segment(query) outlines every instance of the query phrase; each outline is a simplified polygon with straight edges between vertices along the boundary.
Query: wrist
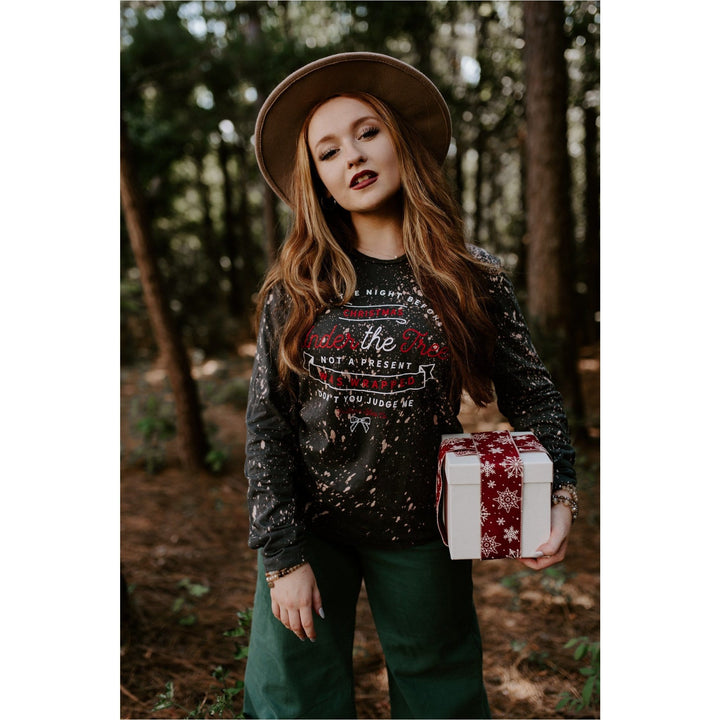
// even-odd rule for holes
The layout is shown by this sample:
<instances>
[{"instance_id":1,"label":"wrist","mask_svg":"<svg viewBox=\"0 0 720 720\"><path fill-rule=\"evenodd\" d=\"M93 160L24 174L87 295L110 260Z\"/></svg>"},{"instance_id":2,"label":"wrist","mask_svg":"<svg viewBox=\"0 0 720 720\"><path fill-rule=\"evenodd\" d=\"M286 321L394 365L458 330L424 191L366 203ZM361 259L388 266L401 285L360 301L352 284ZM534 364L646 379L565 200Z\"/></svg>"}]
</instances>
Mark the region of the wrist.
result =
<instances>
[{"instance_id":1,"label":"wrist","mask_svg":"<svg viewBox=\"0 0 720 720\"><path fill-rule=\"evenodd\" d=\"M579 511L578 495L574 485L565 484L558 487L552 494L551 498L552 506L563 504L570 510L573 524L577 518Z\"/></svg>"},{"instance_id":2,"label":"wrist","mask_svg":"<svg viewBox=\"0 0 720 720\"><path fill-rule=\"evenodd\" d=\"M307 564L305 560L295 565L278 570L270 571L265 573L265 578L269 588L273 588L276 581L290 574Z\"/></svg>"}]
</instances>

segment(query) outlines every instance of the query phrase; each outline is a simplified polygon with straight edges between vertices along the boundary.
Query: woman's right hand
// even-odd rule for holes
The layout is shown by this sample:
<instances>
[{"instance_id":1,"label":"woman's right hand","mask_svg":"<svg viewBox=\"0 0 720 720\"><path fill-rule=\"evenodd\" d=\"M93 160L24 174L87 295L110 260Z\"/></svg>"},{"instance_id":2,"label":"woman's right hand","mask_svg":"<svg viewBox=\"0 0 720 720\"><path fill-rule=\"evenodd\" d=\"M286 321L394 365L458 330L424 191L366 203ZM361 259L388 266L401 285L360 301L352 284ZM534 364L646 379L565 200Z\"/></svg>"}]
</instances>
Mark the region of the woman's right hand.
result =
<instances>
[{"instance_id":1,"label":"woman's right hand","mask_svg":"<svg viewBox=\"0 0 720 720\"><path fill-rule=\"evenodd\" d=\"M313 619L313 610L322 618L324 618L320 593L311 565L307 563L284 577L274 581L274 586L270 590L273 614L284 626L292 631L302 640L309 639L314 643L316 636Z\"/></svg>"}]
</instances>

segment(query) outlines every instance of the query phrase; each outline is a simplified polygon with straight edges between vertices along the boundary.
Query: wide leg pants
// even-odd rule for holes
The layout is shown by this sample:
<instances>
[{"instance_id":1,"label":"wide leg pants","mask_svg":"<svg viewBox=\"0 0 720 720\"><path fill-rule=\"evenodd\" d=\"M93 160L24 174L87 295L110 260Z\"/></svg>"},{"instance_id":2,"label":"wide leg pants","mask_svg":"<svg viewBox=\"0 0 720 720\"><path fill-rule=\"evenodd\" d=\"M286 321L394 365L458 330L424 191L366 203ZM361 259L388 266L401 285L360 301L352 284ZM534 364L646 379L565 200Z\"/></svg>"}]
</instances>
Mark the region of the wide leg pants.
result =
<instances>
[{"instance_id":1,"label":"wide leg pants","mask_svg":"<svg viewBox=\"0 0 720 720\"><path fill-rule=\"evenodd\" d=\"M317 642L301 641L272 615L269 589L265 582L261 555L245 681L245 713L248 718L356 718L352 656L357 599L363 579L387 666L392 718L490 718L490 713L482 676L482 646L472 594L471 561L451 561L447 548L439 541L409 549L385 550L340 546L312 537L307 553L320 589L325 619L314 616Z\"/></svg>"}]
</instances>

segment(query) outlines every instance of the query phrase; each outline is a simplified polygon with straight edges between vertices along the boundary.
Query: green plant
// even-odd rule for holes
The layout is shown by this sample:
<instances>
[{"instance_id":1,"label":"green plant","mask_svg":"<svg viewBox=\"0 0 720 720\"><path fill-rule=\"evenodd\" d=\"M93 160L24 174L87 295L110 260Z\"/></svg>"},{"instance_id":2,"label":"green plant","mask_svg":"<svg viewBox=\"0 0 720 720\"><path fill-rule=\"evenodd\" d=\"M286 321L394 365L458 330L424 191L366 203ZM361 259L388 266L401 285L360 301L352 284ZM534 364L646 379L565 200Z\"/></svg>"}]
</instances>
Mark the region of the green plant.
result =
<instances>
[{"instance_id":1,"label":"green plant","mask_svg":"<svg viewBox=\"0 0 720 720\"><path fill-rule=\"evenodd\" d=\"M158 700L152 709L153 712L171 708L176 708L186 713L185 717L189 719L204 718L245 718L244 713L235 711L234 704L236 696L244 690L244 684L242 680L238 680L229 687L227 683L228 670L218 665L213 671L211 676L222 683L221 687L214 686L209 690L217 692L214 703L208 704L208 699L204 698L193 711L184 707L176 701L174 693L174 685L171 680L166 683L164 692L158 694Z\"/></svg>"},{"instance_id":2,"label":"green plant","mask_svg":"<svg viewBox=\"0 0 720 720\"><path fill-rule=\"evenodd\" d=\"M237 611L238 625L234 628L225 632L223 636L234 638L249 638L249 634L252 621L252 608L245 611ZM237 639L234 643L235 647L234 660L242 660L246 658L248 653L248 649L247 642L238 642Z\"/></svg>"},{"instance_id":3,"label":"green plant","mask_svg":"<svg viewBox=\"0 0 720 720\"><path fill-rule=\"evenodd\" d=\"M535 666L542 669L550 667L548 661L549 655L549 651L526 650L528 645L527 641L511 640L511 649L515 652L522 656L518 662L525 661L528 665Z\"/></svg>"},{"instance_id":4,"label":"green plant","mask_svg":"<svg viewBox=\"0 0 720 720\"><path fill-rule=\"evenodd\" d=\"M205 464L210 471L214 473L220 473L225 465L228 458L228 453L223 449L213 446L208 452L205 457Z\"/></svg>"},{"instance_id":5,"label":"green plant","mask_svg":"<svg viewBox=\"0 0 720 720\"><path fill-rule=\"evenodd\" d=\"M500 579L500 584L508 589L513 593L513 597L511 601L511 606L513 610L518 610L520 606L520 591L523 586L523 581L528 578L539 578L540 585L548 593L555 596L562 596L569 601L569 597L561 591L563 586L575 573L568 573L564 565L560 564L546 568L539 572L529 569L521 570Z\"/></svg>"},{"instance_id":6,"label":"green plant","mask_svg":"<svg viewBox=\"0 0 720 720\"><path fill-rule=\"evenodd\" d=\"M208 400L214 404L229 404L238 409L244 408L247 403L249 388L249 378L241 377L234 377L221 384L215 384L207 389L206 394Z\"/></svg>"},{"instance_id":7,"label":"green plant","mask_svg":"<svg viewBox=\"0 0 720 720\"><path fill-rule=\"evenodd\" d=\"M185 708L176 701L174 691L174 685L172 681L165 683L165 691L158 694L158 700L151 710L156 711L171 708L176 708L186 713L185 717L189 719L202 718L245 718L244 714L234 707L237 697L244 690L244 682L240 679L229 685L228 677L231 671L219 664L211 673L211 677L220 682L221 686L211 686L210 692L215 692L215 700L209 705L207 696L192 710ZM242 638L248 638L252 617L252 608L242 612L237 612L238 622L237 627L224 633L225 637ZM236 641L234 659L239 660L247 658L247 641L241 642ZM193 591L201 595L206 594L200 589L206 586L192 584L188 581L184 587L196 589Z\"/></svg>"},{"instance_id":8,"label":"green plant","mask_svg":"<svg viewBox=\"0 0 720 720\"><path fill-rule=\"evenodd\" d=\"M141 445L135 450L134 455L136 459L143 462L148 473L154 474L165 466L165 443L176 435L176 427L172 403L164 402L157 396L152 394L142 399L134 398L130 413L136 418L132 428L133 433L141 438Z\"/></svg>"},{"instance_id":9,"label":"green plant","mask_svg":"<svg viewBox=\"0 0 720 720\"><path fill-rule=\"evenodd\" d=\"M185 612L178 622L182 625L193 625L197 621L197 617L194 611L195 607L194 599L202 597L208 593L210 589L209 587L198 583L193 583L187 578L183 578L177 585L184 592L174 600L172 607L173 613Z\"/></svg>"},{"instance_id":10,"label":"green plant","mask_svg":"<svg viewBox=\"0 0 720 720\"><path fill-rule=\"evenodd\" d=\"M556 710L567 708L577 712L597 705L600 698L600 646L599 641L590 641L587 635L569 640L564 647L568 649L575 647L573 655L575 660L586 659L590 664L580 669L580 673L587 678L580 696L576 697L570 692L564 692L556 706Z\"/></svg>"},{"instance_id":11,"label":"green plant","mask_svg":"<svg viewBox=\"0 0 720 720\"><path fill-rule=\"evenodd\" d=\"M205 457L205 465L210 471L217 474L221 472L227 461L229 454L226 447L216 440L219 428L215 423L207 422L206 428L210 444L210 448Z\"/></svg>"},{"instance_id":12,"label":"green plant","mask_svg":"<svg viewBox=\"0 0 720 720\"><path fill-rule=\"evenodd\" d=\"M568 595L562 592L562 587L570 578L574 576L574 573L568 573L563 563L543 569L541 575L541 584L544 589L552 595L565 597L566 601L570 599Z\"/></svg>"}]
</instances>

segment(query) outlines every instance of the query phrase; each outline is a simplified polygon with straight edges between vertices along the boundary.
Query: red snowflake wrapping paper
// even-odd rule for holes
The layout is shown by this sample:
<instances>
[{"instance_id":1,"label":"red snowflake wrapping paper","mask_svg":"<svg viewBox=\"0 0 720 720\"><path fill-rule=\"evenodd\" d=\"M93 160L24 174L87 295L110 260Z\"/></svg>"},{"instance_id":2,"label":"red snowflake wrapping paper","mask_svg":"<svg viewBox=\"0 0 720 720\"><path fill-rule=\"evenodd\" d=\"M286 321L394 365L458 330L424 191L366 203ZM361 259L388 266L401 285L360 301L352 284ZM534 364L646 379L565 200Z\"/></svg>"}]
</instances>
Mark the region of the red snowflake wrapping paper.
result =
<instances>
[{"instance_id":1,"label":"red snowflake wrapping paper","mask_svg":"<svg viewBox=\"0 0 720 720\"><path fill-rule=\"evenodd\" d=\"M541 452L540 461L549 467L542 468L547 487L533 486L531 491L533 503L539 500L547 515L547 535L537 543L543 543L549 533L549 499L552 465L544 449L532 433L511 433L507 431L493 431L447 437L441 442L436 485L436 501L438 525L443 541L449 546L453 557L477 557L484 559L517 558L522 556L523 508L528 502L523 503L525 463L521 454ZM472 475L470 484L477 487L463 490L465 496L458 495L454 505L460 506L452 512L459 517L447 518L449 492L459 492L457 487L449 488L445 472L445 458L448 453L454 453L456 463L458 457L468 456ZM449 543L448 536L448 520L466 528L467 532L454 531ZM456 547L469 544L473 549ZM479 534L476 542L469 536ZM541 525L541 533L546 532Z\"/></svg>"}]
</instances>

